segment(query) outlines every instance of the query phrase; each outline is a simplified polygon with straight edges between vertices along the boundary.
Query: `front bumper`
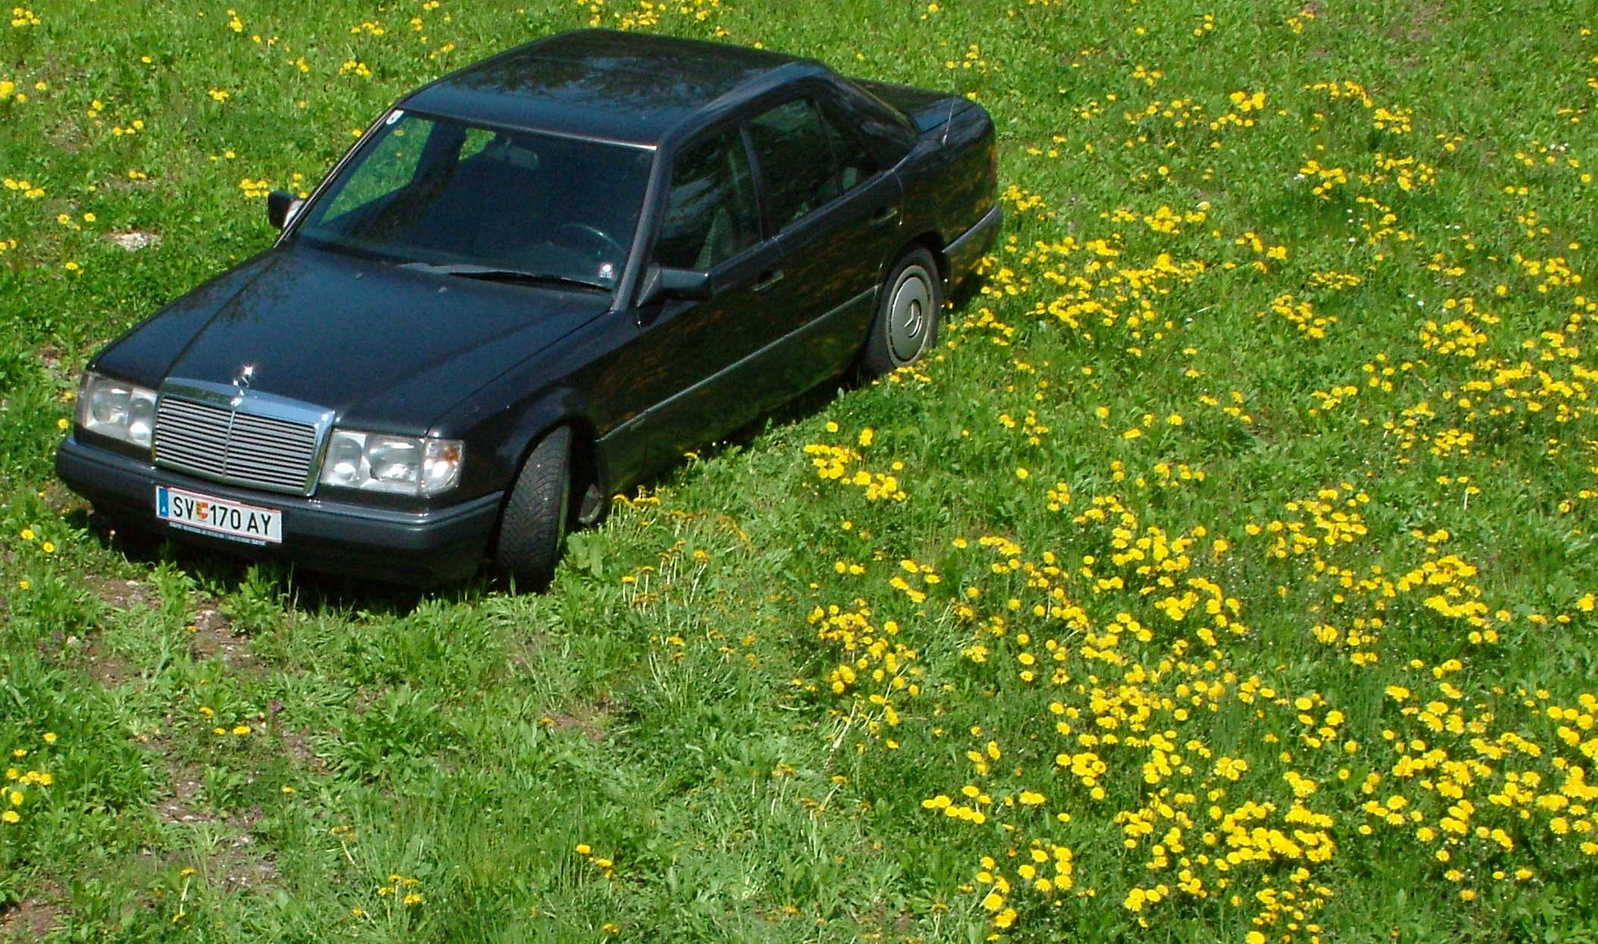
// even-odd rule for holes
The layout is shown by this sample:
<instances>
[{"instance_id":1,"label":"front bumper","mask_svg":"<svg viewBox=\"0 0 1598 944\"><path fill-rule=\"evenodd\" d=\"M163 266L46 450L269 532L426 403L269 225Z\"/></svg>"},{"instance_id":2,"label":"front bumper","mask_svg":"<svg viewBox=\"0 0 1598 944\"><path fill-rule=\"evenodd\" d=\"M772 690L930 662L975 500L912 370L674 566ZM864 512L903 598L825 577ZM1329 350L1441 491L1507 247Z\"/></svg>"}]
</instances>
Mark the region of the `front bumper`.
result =
<instances>
[{"instance_id":1,"label":"front bumper","mask_svg":"<svg viewBox=\"0 0 1598 944\"><path fill-rule=\"evenodd\" d=\"M373 507L335 500L253 491L181 474L68 437L56 453L56 473L67 485L121 524L210 548L253 557L279 557L313 569L348 574L389 582L433 583L464 579L478 569L498 517L503 493L497 492L447 507L418 513ZM175 528L154 515L155 486L167 485L252 505L282 510L282 544L258 546Z\"/></svg>"}]
</instances>

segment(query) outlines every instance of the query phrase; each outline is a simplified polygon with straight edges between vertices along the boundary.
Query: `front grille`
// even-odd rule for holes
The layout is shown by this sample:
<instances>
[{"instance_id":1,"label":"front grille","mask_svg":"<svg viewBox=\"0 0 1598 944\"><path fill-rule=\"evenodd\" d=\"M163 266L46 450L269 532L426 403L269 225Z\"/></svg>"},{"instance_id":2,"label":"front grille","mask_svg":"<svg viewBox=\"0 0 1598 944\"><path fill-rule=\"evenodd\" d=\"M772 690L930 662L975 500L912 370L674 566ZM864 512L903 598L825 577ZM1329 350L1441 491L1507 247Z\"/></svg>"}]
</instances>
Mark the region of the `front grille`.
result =
<instances>
[{"instance_id":1,"label":"front grille","mask_svg":"<svg viewBox=\"0 0 1598 944\"><path fill-rule=\"evenodd\" d=\"M154 454L156 463L193 474L234 483L296 494L306 493L318 440L318 426L277 419L167 395L160 398L154 435Z\"/></svg>"}]
</instances>

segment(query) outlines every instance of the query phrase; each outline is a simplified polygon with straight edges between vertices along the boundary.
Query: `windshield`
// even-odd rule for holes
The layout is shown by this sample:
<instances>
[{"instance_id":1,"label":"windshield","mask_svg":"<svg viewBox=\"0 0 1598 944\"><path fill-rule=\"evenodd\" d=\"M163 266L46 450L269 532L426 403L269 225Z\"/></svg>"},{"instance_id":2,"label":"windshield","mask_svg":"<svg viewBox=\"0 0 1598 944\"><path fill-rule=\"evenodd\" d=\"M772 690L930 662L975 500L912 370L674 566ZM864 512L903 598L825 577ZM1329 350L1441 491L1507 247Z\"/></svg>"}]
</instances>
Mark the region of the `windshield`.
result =
<instances>
[{"instance_id":1,"label":"windshield","mask_svg":"<svg viewBox=\"0 0 1598 944\"><path fill-rule=\"evenodd\" d=\"M621 272L637 221L653 155L648 150L536 133L489 128L395 111L309 209L297 235L317 244L410 263L497 270L610 289Z\"/></svg>"}]
</instances>

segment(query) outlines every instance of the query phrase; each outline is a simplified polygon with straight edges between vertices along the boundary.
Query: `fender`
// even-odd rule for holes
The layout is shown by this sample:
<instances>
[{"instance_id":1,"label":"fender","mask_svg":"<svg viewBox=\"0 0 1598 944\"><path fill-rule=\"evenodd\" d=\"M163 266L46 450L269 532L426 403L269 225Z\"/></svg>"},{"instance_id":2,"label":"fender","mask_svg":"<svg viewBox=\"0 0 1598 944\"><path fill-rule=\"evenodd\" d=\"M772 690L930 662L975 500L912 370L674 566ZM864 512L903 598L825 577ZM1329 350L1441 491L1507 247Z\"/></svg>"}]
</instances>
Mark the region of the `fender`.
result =
<instances>
[{"instance_id":1,"label":"fender","mask_svg":"<svg viewBox=\"0 0 1598 944\"><path fill-rule=\"evenodd\" d=\"M586 398L575 389L564 385L544 390L481 420L464 438L468 444L467 472L475 491L492 491L508 488L520 470L527 454L545 433L561 424L573 429L574 463L583 476L602 486L609 481L608 465L594 447L597 438L587 410Z\"/></svg>"}]
</instances>

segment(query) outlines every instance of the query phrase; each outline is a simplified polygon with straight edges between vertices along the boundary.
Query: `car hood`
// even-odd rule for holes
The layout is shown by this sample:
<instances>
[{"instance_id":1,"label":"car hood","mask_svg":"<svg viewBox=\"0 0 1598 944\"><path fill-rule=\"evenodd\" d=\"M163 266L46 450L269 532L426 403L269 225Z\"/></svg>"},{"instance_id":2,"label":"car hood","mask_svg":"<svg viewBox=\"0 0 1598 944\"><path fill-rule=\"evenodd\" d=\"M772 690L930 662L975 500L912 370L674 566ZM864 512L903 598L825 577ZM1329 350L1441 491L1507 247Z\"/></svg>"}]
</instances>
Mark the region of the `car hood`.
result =
<instances>
[{"instance_id":1,"label":"car hood","mask_svg":"<svg viewBox=\"0 0 1598 944\"><path fill-rule=\"evenodd\" d=\"M336 410L340 423L393 432L421 432L452 405L514 365L532 355L608 309L609 296L577 290L497 283L399 268L393 265L305 247L269 250L182 297L117 341L97 358L94 368L154 387L167 377L233 384L247 364L252 367L251 388Z\"/></svg>"}]
</instances>

